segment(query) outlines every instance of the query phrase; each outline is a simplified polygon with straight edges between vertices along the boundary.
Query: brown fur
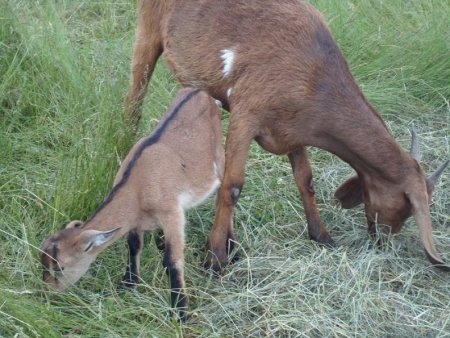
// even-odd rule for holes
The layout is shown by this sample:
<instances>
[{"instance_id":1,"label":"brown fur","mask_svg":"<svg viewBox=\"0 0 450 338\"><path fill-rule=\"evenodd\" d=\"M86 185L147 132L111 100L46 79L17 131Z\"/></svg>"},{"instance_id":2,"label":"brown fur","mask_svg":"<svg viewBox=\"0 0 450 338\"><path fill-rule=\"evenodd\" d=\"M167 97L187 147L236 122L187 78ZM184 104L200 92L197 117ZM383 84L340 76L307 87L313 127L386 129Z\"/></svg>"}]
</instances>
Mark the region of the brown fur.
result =
<instances>
[{"instance_id":1,"label":"brown fur","mask_svg":"<svg viewBox=\"0 0 450 338\"><path fill-rule=\"evenodd\" d=\"M184 211L200 203L219 186L223 174L224 152L221 142L222 135L219 111L214 100L204 92L190 89L182 89L152 135L140 140L131 150L123 162L117 174L112 192L93 216L84 223L77 221L72 222L64 229L44 241L41 258L45 267L44 280L59 289L63 289L77 281L85 272L101 251L125 234L131 232L136 235L134 242L129 239L130 251L135 251L134 281L139 278L139 255L142 248L142 232L155 230L160 227L163 231L166 245L165 265L171 274L172 288L176 288L177 298L184 300L181 304L172 299L178 306L185 307L183 268L184 254L184 230L185 222ZM173 113L180 106L178 114ZM149 140L156 140L151 146Z\"/></svg>"},{"instance_id":2,"label":"brown fur","mask_svg":"<svg viewBox=\"0 0 450 338\"><path fill-rule=\"evenodd\" d=\"M226 147L226 165L223 183L219 192L215 221L209 240L208 266L218 269L227 261L227 249L233 236L232 213L239 192L244 183L244 171L250 143L254 139L265 149L276 154L287 154L291 162L295 179L302 197L307 218L310 238L329 245L333 242L318 214L312 184L312 175L305 146L314 146L330 151L349 163L358 172L351 188L348 181L336 194L352 206L364 201L369 228L373 229L377 222L393 232L399 231L405 220L413 213L421 232L424 246L433 263L443 264L431 238L431 222L429 218L427 186L426 178L415 160L401 148L391 135L380 116L365 98L350 72L343 56L320 13L308 3L295 0L142 0L138 6L138 25L132 67L132 78L127 103L126 115L133 124L139 120L141 104L157 59L162 54L168 66L182 84L203 89L222 102L231 115ZM233 50L234 57L229 74L225 73L223 54L225 50ZM231 95L226 94L231 87Z\"/></svg>"}]
</instances>

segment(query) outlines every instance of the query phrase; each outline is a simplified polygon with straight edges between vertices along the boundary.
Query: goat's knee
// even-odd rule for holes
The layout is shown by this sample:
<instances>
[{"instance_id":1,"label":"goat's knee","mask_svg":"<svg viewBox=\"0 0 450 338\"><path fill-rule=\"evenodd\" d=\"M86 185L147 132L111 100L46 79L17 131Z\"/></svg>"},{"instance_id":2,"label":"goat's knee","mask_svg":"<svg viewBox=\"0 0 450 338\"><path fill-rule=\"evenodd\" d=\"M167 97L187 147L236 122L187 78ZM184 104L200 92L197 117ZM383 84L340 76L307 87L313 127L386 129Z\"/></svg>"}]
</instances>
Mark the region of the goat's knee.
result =
<instances>
[{"instance_id":1,"label":"goat's knee","mask_svg":"<svg viewBox=\"0 0 450 338\"><path fill-rule=\"evenodd\" d=\"M239 199L242 190L243 184L244 183L235 183L231 185L228 188L224 187L225 193L224 191L225 197L225 201L227 201L230 206L235 206L237 203Z\"/></svg>"}]
</instances>

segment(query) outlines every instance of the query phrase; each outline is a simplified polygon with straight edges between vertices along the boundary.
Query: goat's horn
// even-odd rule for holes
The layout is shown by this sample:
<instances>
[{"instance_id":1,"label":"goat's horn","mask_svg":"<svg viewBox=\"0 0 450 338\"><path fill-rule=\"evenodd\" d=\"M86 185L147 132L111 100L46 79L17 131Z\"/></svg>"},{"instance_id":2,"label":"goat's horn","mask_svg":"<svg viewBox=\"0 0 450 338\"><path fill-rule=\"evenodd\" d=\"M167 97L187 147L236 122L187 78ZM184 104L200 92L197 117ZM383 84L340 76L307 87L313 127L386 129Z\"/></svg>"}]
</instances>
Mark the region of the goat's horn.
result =
<instances>
[{"instance_id":1,"label":"goat's horn","mask_svg":"<svg viewBox=\"0 0 450 338\"><path fill-rule=\"evenodd\" d=\"M436 170L431 176L427 178L427 186L433 188L434 186L438 181L443 172L447 166L449 164L450 160L447 160L439 166Z\"/></svg>"},{"instance_id":2,"label":"goat's horn","mask_svg":"<svg viewBox=\"0 0 450 338\"><path fill-rule=\"evenodd\" d=\"M421 240L425 250L427 256L429 261L435 266L445 271L450 271L450 267L443 261L436 249L432 236L432 229L430 213L429 214L428 199L425 194L419 194L413 193L408 195L413 208L413 213L416 223L419 228Z\"/></svg>"},{"instance_id":3,"label":"goat's horn","mask_svg":"<svg viewBox=\"0 0 450 338\"><path fill-rule=\"evenodd\" d=\"M418 136L415 127L413 126L410 131L411 131L411 144L410 153L413 158L418 162L420 163L421 157L419 144L418 140Z\"/></svg>"}]
</instances>

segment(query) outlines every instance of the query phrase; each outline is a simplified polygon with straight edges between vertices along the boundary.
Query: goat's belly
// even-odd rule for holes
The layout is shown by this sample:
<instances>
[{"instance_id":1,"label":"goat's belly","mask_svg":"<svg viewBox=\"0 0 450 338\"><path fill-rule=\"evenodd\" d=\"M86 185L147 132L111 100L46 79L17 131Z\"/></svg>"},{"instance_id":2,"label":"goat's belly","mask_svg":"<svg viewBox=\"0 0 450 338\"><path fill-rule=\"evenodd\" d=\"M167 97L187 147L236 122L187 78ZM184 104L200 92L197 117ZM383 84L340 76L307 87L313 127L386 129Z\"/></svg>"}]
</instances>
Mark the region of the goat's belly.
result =
<instances>
[{"instance_id":1,"label":"goat's belly","mask_svg":"<svg viewBox=\"0 0 450 338\"><path fill-rule=\"evenodd\" d=\"M186 210L197 206L201 204L220 187L221 181L217 176L214 181L205 189L201 189L201 191L197 191L194 189L188 189L180 193L178 197L178 201L183 210Z\"/></svg>"},{"instance_id":2,"label":"goat's belly","mask_svg":"<svg viewBox=\"0 0 450 338\"><path fill-rule=\"evenodd\" d=\"M255 137L255 140L263 149L271 153L278 155L284 155L289 153L299 146L292 146L289 142L285 142L287 140L282 140L284 142L280 142L280 139L277 139L277 137L271 134L266 134Z\"/></svg>"}]
</instances>

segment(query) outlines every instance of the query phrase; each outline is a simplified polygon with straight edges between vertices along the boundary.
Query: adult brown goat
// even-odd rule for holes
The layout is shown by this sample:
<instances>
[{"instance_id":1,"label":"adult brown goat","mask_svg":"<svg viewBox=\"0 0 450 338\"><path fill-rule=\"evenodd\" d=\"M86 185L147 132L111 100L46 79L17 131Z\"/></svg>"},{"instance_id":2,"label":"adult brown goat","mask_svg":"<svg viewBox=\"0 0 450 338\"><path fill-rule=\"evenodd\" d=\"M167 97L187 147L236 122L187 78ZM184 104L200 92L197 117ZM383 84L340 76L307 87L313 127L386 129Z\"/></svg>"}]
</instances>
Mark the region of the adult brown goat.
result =
<instances>
[{"instance_id":1,"label":"adult brown goat","mask_svg":"<svg viewBox=\"0 0 450 338\"><path fill-rule=\"evenodd\" d=\"M141 105L157 60L161 54L181 85L201 88L220 101L231 114L226 145L226 159L224 179L219 192L215 220L208 242L209 249L206 266L219 270L227 261L227 256L233 245L232 213L244 183L244 169L251 141L255 140L265 149L275 154L287 154L291 163L296 183L301 194L307 219L309 236L320 243L334 244L317 211L310 165L305 146L315 146L331 152L350 164L358 175L344 182L335 193L345 209L364 203L370 233L374 232L378 223L385 231L398 232L407 218L413 214L420 231L422 242L430 262L449 271L439 255L433 242L429 204L434 184L448 161L430 179L426 178L416 159L401 148L391 135L380 116L365 98L350 72L346 61L320 13L308 3L294 0L140 0L137 11L138 20L130 89L127 100L126 116L133 126L139 119Z\"/></svg>"}]
</instances>

